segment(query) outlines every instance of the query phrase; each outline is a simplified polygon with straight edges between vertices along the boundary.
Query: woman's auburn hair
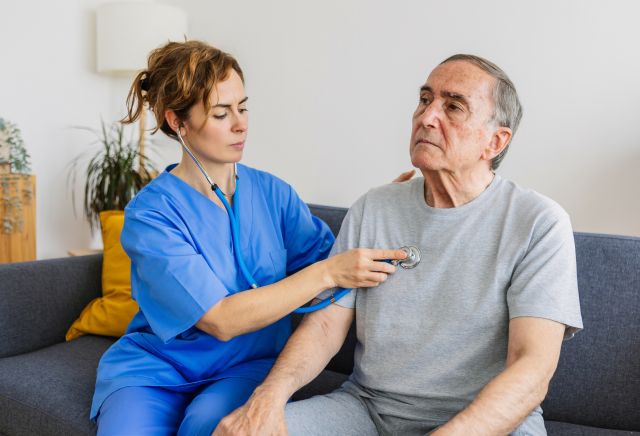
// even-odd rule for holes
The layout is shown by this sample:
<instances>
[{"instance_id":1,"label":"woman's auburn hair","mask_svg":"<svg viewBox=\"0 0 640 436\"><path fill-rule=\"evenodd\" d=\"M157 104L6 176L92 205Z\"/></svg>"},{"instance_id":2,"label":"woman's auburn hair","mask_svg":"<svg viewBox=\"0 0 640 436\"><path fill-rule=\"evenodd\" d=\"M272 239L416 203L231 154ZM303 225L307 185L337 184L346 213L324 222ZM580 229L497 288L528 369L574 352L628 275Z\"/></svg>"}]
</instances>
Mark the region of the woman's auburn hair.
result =
<instances>
[{"instance_id":1,"label":"woman's auburn hair","mask_svg":"<svg viewBox=\"0 0 640 436\"><path fill-rule=\"evenodd\" d=\"M164 114L167 109L173 110L180 120L187 120L192 107L199 103L203 104L205 113L208 113L211 107L210 97L217 83L227 79L231 70L235 71L244 83L244 76L238 63L233 56L201 41L191 40L182 42L170 42L150 52L147 62L147 68L136 75L128 94L126 102L127 114L120 122L127 124L133 123L140 117L146 101L156 117L156 127L152 133L159 129L172 138L177 139L177 135L168 124Z\"/></svg>"}]
</instances>

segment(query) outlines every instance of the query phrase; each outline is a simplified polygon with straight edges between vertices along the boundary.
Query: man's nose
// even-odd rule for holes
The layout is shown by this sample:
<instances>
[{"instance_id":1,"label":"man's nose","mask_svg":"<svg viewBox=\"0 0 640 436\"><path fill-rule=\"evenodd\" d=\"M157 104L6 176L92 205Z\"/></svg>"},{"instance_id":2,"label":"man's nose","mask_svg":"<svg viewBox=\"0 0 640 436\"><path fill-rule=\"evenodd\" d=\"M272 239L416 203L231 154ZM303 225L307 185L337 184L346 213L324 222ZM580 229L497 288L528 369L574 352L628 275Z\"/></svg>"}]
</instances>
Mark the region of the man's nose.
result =
<instances>
[{"instance_id":1,"label":"man's nose","mask_svg":"<svg viewBox=\"0 0 640 436\"><path fill-rule=\"evenodd\" d=\"M442 112L438 106L433 102L425 107L423 111L419 115L418 120L420 124L424 127L430 128L434 128L438 126Z\"/></svg>"}]
</instances>

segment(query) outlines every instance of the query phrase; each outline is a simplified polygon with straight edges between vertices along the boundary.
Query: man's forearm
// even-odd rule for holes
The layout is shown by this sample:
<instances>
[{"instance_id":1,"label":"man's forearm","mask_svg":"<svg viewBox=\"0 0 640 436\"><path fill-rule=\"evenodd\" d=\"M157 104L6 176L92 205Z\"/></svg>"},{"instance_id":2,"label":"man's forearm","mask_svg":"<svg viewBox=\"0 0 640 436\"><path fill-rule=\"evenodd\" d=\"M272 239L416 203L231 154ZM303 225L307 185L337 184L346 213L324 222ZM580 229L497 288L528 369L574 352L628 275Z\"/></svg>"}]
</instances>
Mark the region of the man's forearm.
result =
<instances>
[{"instance_id":1,"label":"man's forearm","mask_svg":"<svg viewBox=\"0 0 640 436\"><path fill-rule=\"evenodd\" d=\"M433 435L496 435L507 434L514 430L542 401L546 394L549 382L553 372L542 370L535 359L522 358L515 362L507 368L483 388L473 402L446 424L437 430Z\"/></svg>"},{"instance_id":2,"label":"man's forearm","mask_svg":"<svg viewBox=\"0 0 640 436\"><path fill-rule=\"evenodd\" d=\"M289 340L266 379L254 392L246 404L223 419L213 434L227 436L243 434L286 434L285 409L286 402L296 390L310 381L325 367L331 357L337 353L345 338L354 316L354 310L341 307L337 305L332 305L322 310L311 314L305 317Z\"/></svg>"},{"instance_id":3,"label":"man's forearm","mask_svg":"<svg viewBox=\"0 0 640 436\"><path fill-rule=\"evenodd\" d=\"M311 381L322 371L329 361L338 351L343 343L353 318L352 314L346 318L342 315L338 319L326 315L333 311L343 311L352 310L334 306L330 306L322 311L307 315L300 324L287 343L271 371L263 383L256 391L260 392L269 391L276 401L286 402L294 392Z\"/></svg>"}]
</instances>

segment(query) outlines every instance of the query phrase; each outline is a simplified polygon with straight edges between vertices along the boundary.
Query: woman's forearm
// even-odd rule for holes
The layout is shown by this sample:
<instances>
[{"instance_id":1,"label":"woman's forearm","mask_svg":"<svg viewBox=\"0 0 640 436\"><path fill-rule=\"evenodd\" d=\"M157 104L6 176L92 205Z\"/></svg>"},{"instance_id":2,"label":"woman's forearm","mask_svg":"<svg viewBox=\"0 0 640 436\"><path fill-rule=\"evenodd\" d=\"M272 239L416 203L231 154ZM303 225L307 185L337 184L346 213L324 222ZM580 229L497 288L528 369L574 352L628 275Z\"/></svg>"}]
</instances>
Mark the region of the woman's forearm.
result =
<instances>
[{"instance_id":1,"label":"woman's forearm","mask_svg":"<svg viewBox=\"0 0 640 436\"><path fill-rule=\"evenodd\" d=\"M260 329L280 319L316 296L323 290L338 286L351 288L374 287L387 279L388 275L396 271L396 267L382 260L386 259L399 260L406 258L407 254L402 250L390 250L357 248L331 257L323 261L318 262L281 281L267 286L238 293L223 299L206 312L204 316L196 323L197 327L221 340L229 340L236 336Z\"/></svg>"},{"instance_id":2,"label":"woman's forearm","mask_svg":"<svg viewBox=\"0 0 640 436\"><path fill-rule=\"evenodd\" d=\"M237 293L221 300L205 313L195 326L221 340L226 341L234 337L260 329L273 323L290 313L333 285L326 267L326 261L322 261L308 267L291 276L270 285Z\"/></svg>"}]
</instances>

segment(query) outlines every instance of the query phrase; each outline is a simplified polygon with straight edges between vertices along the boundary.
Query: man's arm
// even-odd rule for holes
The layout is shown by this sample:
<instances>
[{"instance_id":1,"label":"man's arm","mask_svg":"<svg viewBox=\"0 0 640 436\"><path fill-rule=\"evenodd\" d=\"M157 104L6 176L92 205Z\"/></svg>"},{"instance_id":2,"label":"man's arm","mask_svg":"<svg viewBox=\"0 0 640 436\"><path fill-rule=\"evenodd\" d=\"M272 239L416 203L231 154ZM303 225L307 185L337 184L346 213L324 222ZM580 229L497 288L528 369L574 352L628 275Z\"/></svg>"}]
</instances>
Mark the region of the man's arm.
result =
<instances>
[{"instance_id":1,"label":"man's arm","mask_svg":"<svg viewBox=\"0 0 640 436\"><path fill-rule=\"evenodd\" d=\"M471 403L451 420L431 434L439 436L450 435L497 435L510 433L542 402L546 395L549 383L556 369L565 329L565 324L540 318L526 317L519 317L510 320L507 361L505 370L488 383Z\"/></svg>"},{"instance_id":2,"label":"man's arm","mask_svg":"<svg viewBox=\"0 0 640 436\"><path fill-rule=\"evenodd\" d=\"M325 367L331 358L338 352L344 341L354 316L354 309L349 309L334 304L324 309L310 314L305 317L289 340L266 379L255 391L246 404L222 420L214 432L214 436L231 435L255 435L286 434L286 423L284 419L284 406L294 392L314 379Z\"/></svg>"}]
</instances>

